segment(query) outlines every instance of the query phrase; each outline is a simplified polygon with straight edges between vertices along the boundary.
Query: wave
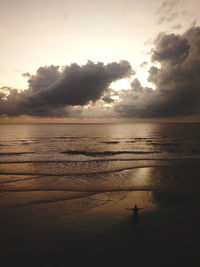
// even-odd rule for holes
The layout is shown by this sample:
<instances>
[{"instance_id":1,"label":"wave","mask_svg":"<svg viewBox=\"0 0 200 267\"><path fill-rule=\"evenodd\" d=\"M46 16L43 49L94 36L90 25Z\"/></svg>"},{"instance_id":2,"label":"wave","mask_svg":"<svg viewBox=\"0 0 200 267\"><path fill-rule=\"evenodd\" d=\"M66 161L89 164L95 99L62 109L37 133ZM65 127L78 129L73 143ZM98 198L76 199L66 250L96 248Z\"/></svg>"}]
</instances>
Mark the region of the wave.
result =
<instances>
[{"instance_id":1,"label":"wave","mask_svg":"<svg viewBox=\"0 0 200 267\"><path fill-rule=\"evenodd\" d=\"M121 142L117 141L104 141L106 142L102 142L100 143L107 144L117 144Z\"/></svg>"},{"instance_id":2,"label":"wave","mask_svg":"<svg viewBox=\"0 0 200 267\"><path fill-rule=\"evenodd\" d=\"M7 175L12 176L10 175L23 176L43 176L49 177L53 176L57 177L66 176L70 176L95 175L122 172L120 171L142 168L152 168L163 167L167 166L188 164L195 163L195 164L200 162L200 158L180 158L158 159L143 159L123 160L119 160L119 162L128 162L132 161L134 163L128 164L123 164L120 166L116 163L114 167L111 163L106 170L104 166L100 166L96 169L88 166L82 171L83 168L81 166L77 166L77 161L64 161L58 162L54 161L52 164L44 166L36 166L37 168L31 172L28 168L27 171L9 169L9 165L14 163L4 163L0 165L5 165L0 171L0 175ZM84 162L85 164L92 162L100 163L105 161L106 162L117 162L116 158L111 160L93 160ZM68 169L69 166L65 166L68 168L60 168L58 164L56 163L64 163L74 163L72 169ZM45 162L39 161L39 164L49 164L49 162ZM17 164L23 164L21 161ZM36 162L30 162L33 164ZM53 166L53 164L57 164L57 165Z\"/></svg>"},{"instance_id":3,"label":"wave","mask_svg":"<svg viewBox=\"0 0 200 267\"><path fill-rule=\"evenodd\" d=\"M178 146L181 144L179 143L161 143L151 142L152 145L165 146Z\"/></svg>"},{"instance_id":4,"label":"wave","mask_svg":"<svg viewBox=\"0 0 200 267\"><path fill-rule=\"evenodd\" d=\"M180 156L175 158L176 157L154 158L136 158L138 159L132 158L124 158L126 159L120 158L100 159L82 160L33 160L11 161L0 161L0 165L3 164L24 164L28 163L33 164L37 163L37 164L62 163L90 163L94 162L98 163L105 162L115 162L120 161L118 162L135 161L173 161L192 160L199 160L200 158L200 157L184 157Z\"/></svg>"},{"instance_id":5,"label":"wave","mask_svg":"<svg viewBox=\"0 0 200 267\"><path fill-rule=\"evenodd\" d=\"M145 138L139 137L134 138L132 139L139 140L147 140L151 138L147 138L143 137Z\"/></svg>"},{"instance_id":6,"label":"wave","mask_svg":"<svg viewBox=\"0 0 200 267\"><path fill-rule=\"evenodd\" d=\"M35 152L0 152L0 156L12 156L21 155L28 154L32 154Z\"/></svg>"},{"instance_id":7,"label":"wave","mask_svg":"<svg viewBox=\"0 0 200 267\"><path fill-rule=\"evenodd\" d=\"M105 151L99 152L101 151L96 152L92 151L78 150L67 150L62 152L61 153L67 154L78 155L95 156L110 156L122 154L136 154L134 155L141 154L139 155L152 154L159 153L161 152L155 151L127 151L121 150L123 151Z\"/></svg>"},{"instance_id":8,"label":"wave","mask_svg":"<svg viewBox=\"0 0 200 267\"><path fill-rule=\"evenodd\" d=\"M69 192L86 193L99 194L103 193L122 192L143 191L157 191L158 189L157 189L153 187L144 187L140 188L134 187L136 188L119 188L113 189L113 188L93 190L95 189L75 189L71 188L67 189L61 189L55 188L57 189L52 188L38 189L40 188L34 189L0 189L0 192L4 192L2 193L9 192L21 193L26 192L51 192L49 191L56 192ZM160 193L161 189L159 189L159 190ZM164 191L166 191L165 189ZM69 200L69 197L68 198Z\"/></svg>"},{"instance_id":9,"label":"wave","mask_svg":"<svg viewBox=\"0 0 200 267\"><path fill-rule=\"evenodd\" d=\"M25 176L27 175L32 176L36 175L37 176L53 176L57 177L66 176L73 176L90 175L95 175L112 173L116 172L120 172L126 170L136 169L140 168L161 167L170 166L170 165L169 161L168 164L160 164L162 165L155 164L151 164L143 166L138 166L124 167L116 169L99 171L85 172L75 173L77 172L67 173L39 173L13 172L0 172L0 175L18 175Z\"/></svg>"}]
</instances>

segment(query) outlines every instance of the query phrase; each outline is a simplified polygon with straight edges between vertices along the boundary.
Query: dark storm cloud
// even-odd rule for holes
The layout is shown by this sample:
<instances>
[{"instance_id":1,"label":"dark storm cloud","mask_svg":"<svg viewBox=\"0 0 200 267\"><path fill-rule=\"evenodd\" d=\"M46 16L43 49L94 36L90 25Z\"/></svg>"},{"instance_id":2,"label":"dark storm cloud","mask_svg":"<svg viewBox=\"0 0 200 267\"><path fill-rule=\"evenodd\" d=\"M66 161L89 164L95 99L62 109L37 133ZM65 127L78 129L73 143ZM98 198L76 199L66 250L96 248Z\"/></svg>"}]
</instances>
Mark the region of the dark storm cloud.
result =
<instances>
[{"instance_id":1,"label":"dark storm cloud","mask_svg":"<svg viewBox=\"0 0 200 267\"><path fill-rule=\"evenodd\" d=\"M189 53L190 45L187 39L184 37L178 35L172 34L167 35L163 33L160 33L156 40L156 48L157 49L153 50L152 61L156 61L169 64L178 64L184 61L186 57L187 57Z\"/></svg>"},{"instance_id":2,"label":"dark storm cloud","mask_svg":"<svg viewBox=\"0 0 200 267\"><path fill-rule=\"evenodd\" d=\"M60 70L58 66L40 67L37 71L36 75L32 75L28 81L29 85L28 89L22 92L19 92L15 89L10 89L10 94L6 97L0 94L0 114L3 115L3 114L11 116L23 115L44 116L59 116L66 115L68 110L64 109L69 106L84 105L88 104L90 101L94 102L101 98L107 91L109 86L112 82L125 77L128 77L133 74L130 63L126 61L115 62L105 65L101 62L96 64L90 61L86 64L81 66L74 64L65 67Z\"/></svg>"},{"instance_id":3,"label":"dark storm cloud","mask_svg":"<svg viewBox=\"0 0 200 267\"><path fill-rule=\"evenodd\" d=\"M110 84L115 80L131 76L133 72L130 65L127 61L116 62L105 65L101 63L96 64L90 61L86 64L82 66L75 64L61 68L58 66L40 67L35 75L30 76L28 81L29 87L27 90L20 92L15 89L6 87L0 88L0 114L3 115L15 116L19 115L48 116L60 117L64 116L85 117L124 117L155 118L191 115L200 115L200 27L193 26L182 35L160 33L156 39L151 53L153 66L149 69L149 81L154 84L154 90L151 88L144 88L137 79L133 80L129 90L116 91L109 88Z\"/></svg>"},{"instance_id":4,"label":"dark storm cloud","mask_svg":"<svg viewBox=\"0 0 200 267\"><path fill-rule=\"evenodd\" d=\"M119 103L114 106L117 113L124 117L165 117L180 116L196 114L200 114L200 27L192 27L182 35L166 34L160 34L156 40L155 47L152 53L152 61L159 62L161 67L151 67L149 71L149 81L155 85L156 89L152 90L148 88L143 88L136 79L132 84L131 89L121 93Z\"/></svg>"}]
</instances>

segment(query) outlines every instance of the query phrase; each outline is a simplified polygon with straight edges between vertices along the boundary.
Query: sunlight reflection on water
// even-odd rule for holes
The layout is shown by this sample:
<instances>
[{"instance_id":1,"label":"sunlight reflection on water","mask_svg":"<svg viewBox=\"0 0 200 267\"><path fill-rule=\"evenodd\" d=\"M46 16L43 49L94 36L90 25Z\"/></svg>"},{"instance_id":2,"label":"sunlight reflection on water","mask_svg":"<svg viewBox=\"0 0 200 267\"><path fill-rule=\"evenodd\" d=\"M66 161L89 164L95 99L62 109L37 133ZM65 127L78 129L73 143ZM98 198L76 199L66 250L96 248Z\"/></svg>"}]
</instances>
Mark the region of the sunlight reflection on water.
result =
<instances>
[{"instance_id":1,"label":"sunlight reflection on water","mask_svg":"<svg viewBox=\"0 0 200 267\"><path fill-rule=\"evenodd\" d=\"M145 208L144 213L150 210L154 210L161 204L159 192L197 190L200 181L193 170L197 170L197 163L188 167L189 158L200 158L200 126L192 123L189 128L186 124L137 124L66 124L54 125L50 124L42 125L36 124L30 125L5 125L0 128L0 194L1 202L0 209L4 215L5 221L9 219L10 224L16 224L20 229L25 221L27 225L33 225L33 220L38 226L46 223L53 227L56 220L60 227L73 226L74 218L79 221L97 220L105 222L109 225L126 217L128 213L124 210L136 204Z\"/></svg>"}]
</instances>

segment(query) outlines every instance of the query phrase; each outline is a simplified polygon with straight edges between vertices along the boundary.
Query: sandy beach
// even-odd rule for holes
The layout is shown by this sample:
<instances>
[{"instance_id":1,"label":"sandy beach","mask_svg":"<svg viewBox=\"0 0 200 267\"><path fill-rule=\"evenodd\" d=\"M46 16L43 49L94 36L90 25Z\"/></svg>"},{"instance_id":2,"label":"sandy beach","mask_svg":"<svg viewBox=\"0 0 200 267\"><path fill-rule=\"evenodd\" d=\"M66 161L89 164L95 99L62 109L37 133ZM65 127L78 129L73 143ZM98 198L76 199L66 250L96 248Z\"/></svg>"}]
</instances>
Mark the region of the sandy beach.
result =
<instances>
[{"instance_id":1,"label":"sandy beach","mask_svg":"<svg viewBox=\"0 0 200 267\"><path fill-rule=\"evenodd\" d=\"M199 228L200 222L199 210L200 198L200 182L199 177L200 169L199 150L200 152L199 133L200 129L198 125L193 125L193 133L188 125L157 125L153 124L107 125L62 125L56 126L51 125L19 125L13 128L10 124L2 129L1 138L0 171L0 257L5 266L40 266L44 267L71 266L113 266L117 265L130 266L171 266L198 266L198 245L200 234ZM139 211L139 223L133 223L133 211L127 210L135 206L143 209Z\"/></svg>"},{"instance_id":2,"label":"sandy beach","mask_svg":"<svg viewBox=\"0 0 200 267\"><path fill-rule=\"evenodd\" d=\"M69 264L75 266L82 264L90 266L111 265L122 264L126 266L198 266L198 248L200 217L198 212L199 208L200 198L198 190L166 190L151 192L153 191L129 191L100 193L77 199L66 200L29 206L7 209L1 212L1 258L7 266L50 266L65 266ZM127 211L134 203L145 209L139 212L139 223L133 223L133 216L131 211ZM100 203L93 208L83 208L93 201ZM81 210L68 212L69 207L81 206Z\"/></svg>"}]
</instances>

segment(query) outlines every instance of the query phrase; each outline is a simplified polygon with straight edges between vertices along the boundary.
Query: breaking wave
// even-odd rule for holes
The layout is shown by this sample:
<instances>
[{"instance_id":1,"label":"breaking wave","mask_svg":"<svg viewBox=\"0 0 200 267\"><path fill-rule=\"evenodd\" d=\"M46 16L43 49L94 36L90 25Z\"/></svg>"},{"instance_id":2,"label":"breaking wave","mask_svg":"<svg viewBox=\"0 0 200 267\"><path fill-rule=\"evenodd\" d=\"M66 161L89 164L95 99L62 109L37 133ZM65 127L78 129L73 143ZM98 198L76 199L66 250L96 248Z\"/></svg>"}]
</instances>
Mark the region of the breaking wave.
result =
<instances>
[{"instance_id":1,"label":"breaking wave","mask_svg":"<svg viewBox=\"0 0 200 267\"><path fill-rule=\"evenodd\" d=\"M122 154L139 154L143 155L147 154L151 154L160 153L157 151L123 151L125 150L119 151L101 151L96 152L92 151L76 150L67 150L62 152L62 153L67 154L78 155L95 156L110 156Z\"/></svg>"}]
</instances>

